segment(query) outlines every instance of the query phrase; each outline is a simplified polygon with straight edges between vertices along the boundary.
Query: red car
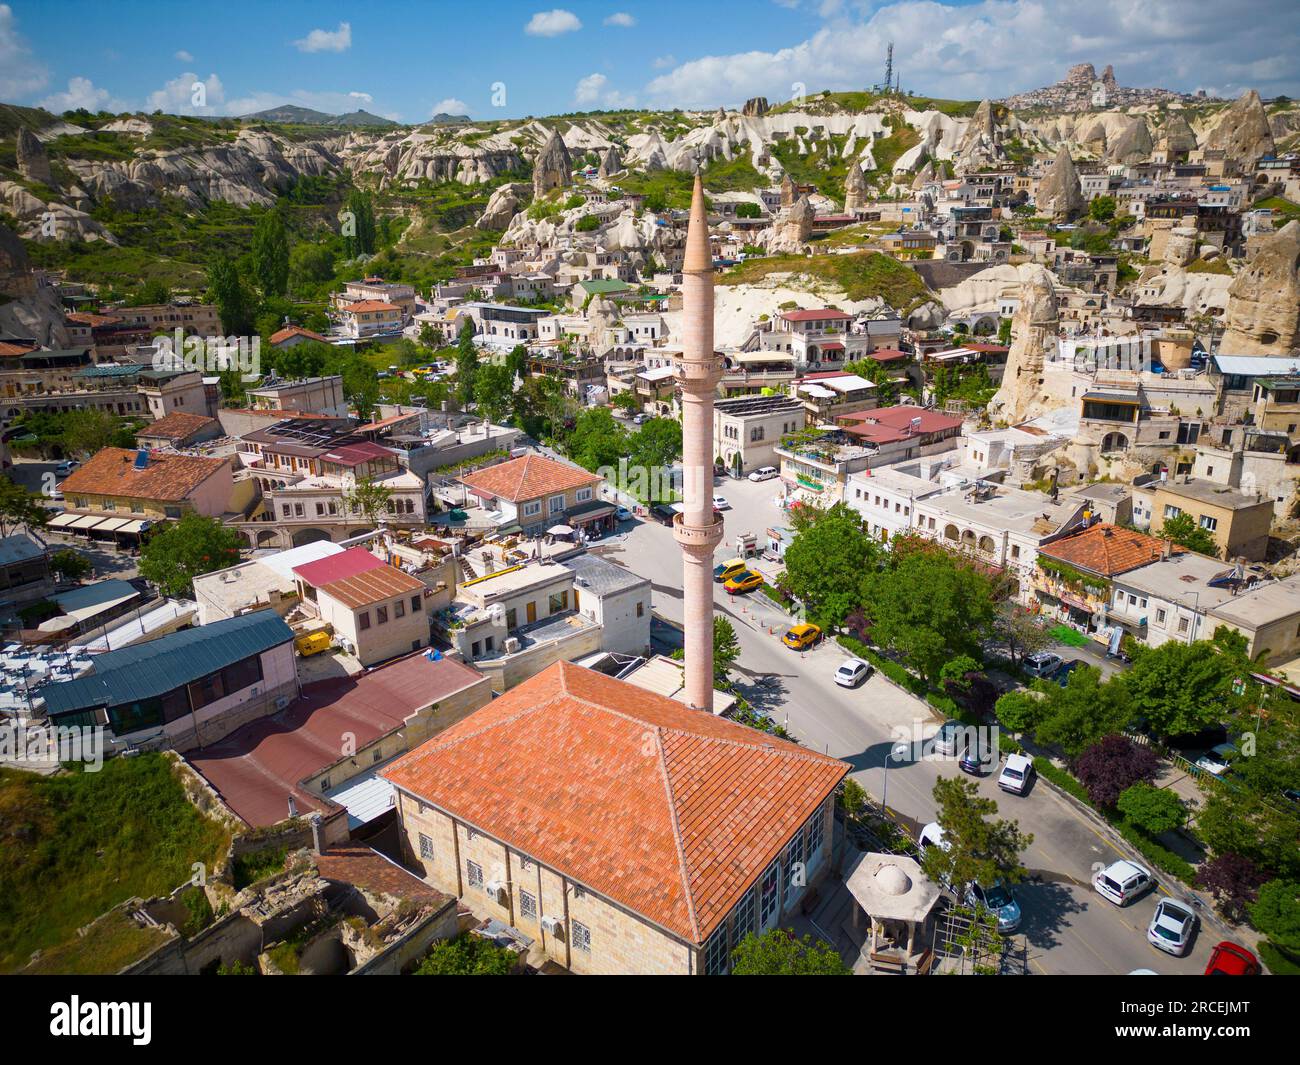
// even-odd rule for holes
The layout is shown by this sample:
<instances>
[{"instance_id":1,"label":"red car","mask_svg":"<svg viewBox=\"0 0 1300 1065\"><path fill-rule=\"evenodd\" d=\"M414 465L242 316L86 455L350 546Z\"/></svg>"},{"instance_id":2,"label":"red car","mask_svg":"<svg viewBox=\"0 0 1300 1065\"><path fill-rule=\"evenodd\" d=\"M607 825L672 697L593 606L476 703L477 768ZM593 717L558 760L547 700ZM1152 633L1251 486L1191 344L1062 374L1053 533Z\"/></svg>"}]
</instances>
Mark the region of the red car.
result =
<instances>
[{"instance_id":1,"label":"red car","mask_svg":"<svg viewBox=\"0 0 1300 1065\"><path fill-rule=\"evenodd\" d=\"M1261 966L1255 956L1247 949L1229 941L1222 941L1214 949L1205 971L1205 975L1230 975L1234 976L1261 975Z\"/></svg>"}]
</instances>

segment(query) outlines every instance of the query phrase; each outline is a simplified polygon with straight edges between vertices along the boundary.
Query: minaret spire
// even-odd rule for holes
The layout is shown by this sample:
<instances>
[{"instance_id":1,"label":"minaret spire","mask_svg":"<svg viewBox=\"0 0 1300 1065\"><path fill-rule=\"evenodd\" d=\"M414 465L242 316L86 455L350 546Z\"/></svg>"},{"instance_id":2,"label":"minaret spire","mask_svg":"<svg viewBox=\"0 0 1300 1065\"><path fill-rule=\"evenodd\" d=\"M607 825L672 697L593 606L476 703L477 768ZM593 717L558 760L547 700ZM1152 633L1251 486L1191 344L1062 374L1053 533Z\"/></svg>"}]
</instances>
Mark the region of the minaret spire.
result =
<instances>
[{"instance_id":1,"label":"minaret spire","mask_svg":"<svg viewBox=\"0 0 1300 1065\"><path fill-rule=\"evenodd\" d=\"M703 188L698 174L694 184L683 267L683 350L678 372L682 395L684 510L674 518L674 536L684 551L683 584L686 701L692 708L713 711L713 552L723 536L722 520L715 519L712 504L714 395L722 372L714 347L713 266Z\"/></svg>"}]
</instances>

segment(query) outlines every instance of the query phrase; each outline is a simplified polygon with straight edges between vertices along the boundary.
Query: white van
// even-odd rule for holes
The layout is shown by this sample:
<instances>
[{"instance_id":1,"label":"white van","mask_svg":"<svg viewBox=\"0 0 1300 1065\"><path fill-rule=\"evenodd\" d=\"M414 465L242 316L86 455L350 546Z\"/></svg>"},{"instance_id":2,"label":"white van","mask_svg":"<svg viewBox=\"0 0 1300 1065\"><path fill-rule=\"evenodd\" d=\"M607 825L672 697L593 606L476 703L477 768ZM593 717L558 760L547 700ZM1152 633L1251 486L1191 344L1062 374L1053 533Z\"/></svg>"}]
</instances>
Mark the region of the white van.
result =
<instances>
[{"instance_id":1,"label":"white van","mask_svg":"<svg viewBox=\"0 0 1300 1065\"><path fill-rule=\"evenodd\" d=\"M1149 870L1133 861L1120 860L1093 876L1093 887L1103 897L1119 906L1123 906L1155 886L1155 881Z\"/></svg>"},{"instance_id":2,"label":"white van","mask_svg":"<svg viewBox=\"0 0 1300 1065\"><path fill-rule=\"evenodd\" d=\"M778 471L775 467L769 466L757 468L748 475L748 479L753 482L758 482L774 478L778 476Z\"/></svg>"}]
</instances>

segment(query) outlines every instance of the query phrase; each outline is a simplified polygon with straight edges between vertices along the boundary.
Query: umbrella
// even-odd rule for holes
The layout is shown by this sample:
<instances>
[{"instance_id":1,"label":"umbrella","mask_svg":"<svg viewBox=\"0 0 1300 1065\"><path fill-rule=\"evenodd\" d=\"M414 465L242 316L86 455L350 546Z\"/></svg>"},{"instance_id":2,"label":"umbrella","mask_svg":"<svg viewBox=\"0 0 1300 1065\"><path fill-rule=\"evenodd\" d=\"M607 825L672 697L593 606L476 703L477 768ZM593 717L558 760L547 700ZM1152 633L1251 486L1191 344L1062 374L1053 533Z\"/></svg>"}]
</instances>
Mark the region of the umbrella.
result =
<instances>
[{"instance_id":1,"label":"umbrella","mask_svg":"<svg viewBox=\"0 0 1300 1065\"><path fill-rule=\"evenodd\" d=\"M575 530L570 526L565 524L561 524L551 527L548 531L548 535L557 536L569 536L573 535Z\"/></svg>"}]
</instances>

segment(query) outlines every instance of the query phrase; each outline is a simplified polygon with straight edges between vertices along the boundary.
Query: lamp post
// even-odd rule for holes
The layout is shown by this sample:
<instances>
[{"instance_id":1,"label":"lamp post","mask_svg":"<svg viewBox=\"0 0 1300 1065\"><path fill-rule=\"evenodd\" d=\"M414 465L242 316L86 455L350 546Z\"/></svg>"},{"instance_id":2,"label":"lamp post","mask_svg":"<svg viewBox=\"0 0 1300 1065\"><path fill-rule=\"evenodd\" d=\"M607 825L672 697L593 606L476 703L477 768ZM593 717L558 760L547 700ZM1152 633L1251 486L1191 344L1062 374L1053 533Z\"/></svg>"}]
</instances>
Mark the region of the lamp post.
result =
<instances>
[{"instance_id":1,"label":"lamp post","mask_svg":"<svg viewBox=\"0 0 1300 1065\"><path fill-rule=\"evenodd\" d=\"M900 741L891 748L884 761L884 782L882 790L882 811L887 813L887 794L888 770L891 759L896 759L901 761L908 748L908 744Z\"/></svg>"}]
</instances>

